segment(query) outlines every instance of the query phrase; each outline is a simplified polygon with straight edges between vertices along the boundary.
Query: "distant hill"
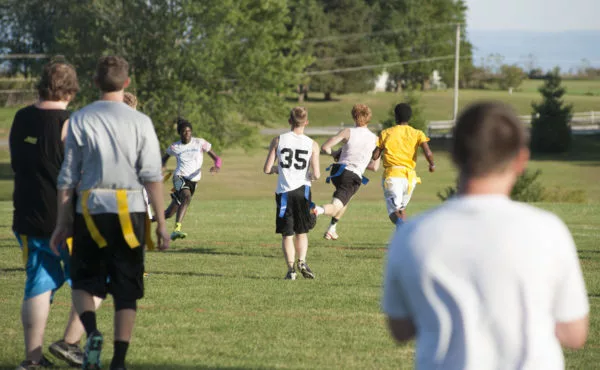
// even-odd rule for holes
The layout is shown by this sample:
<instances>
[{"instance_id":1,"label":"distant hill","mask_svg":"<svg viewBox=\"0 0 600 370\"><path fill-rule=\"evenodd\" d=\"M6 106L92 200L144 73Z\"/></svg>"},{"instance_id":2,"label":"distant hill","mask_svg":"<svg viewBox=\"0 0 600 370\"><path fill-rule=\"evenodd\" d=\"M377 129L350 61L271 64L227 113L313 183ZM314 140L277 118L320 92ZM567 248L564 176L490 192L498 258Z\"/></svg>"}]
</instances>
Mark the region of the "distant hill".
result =
<instances>
[{"instance_id":1,"label":"distant hill","mask_svg":"<svg viewBox=\"0 0 600 370\"><path fill-rule=\"evenodd\" d=\"M482 57L484 58L491 54L497 53L505 57L505 63L512 64L516 63L526 67L528 60L528 54L534 54L538 66L545 70L551 69L556 66L561 67L562 72L567 72L571 69L576 70L583 65L582 60L587 59L592 66L600 68L600 30L548 32L522 31L512 30L508 31L476 30L468 30L467 34L470 41L474 46L474 63L480 66Z\"/></svg>"}]
</instances>

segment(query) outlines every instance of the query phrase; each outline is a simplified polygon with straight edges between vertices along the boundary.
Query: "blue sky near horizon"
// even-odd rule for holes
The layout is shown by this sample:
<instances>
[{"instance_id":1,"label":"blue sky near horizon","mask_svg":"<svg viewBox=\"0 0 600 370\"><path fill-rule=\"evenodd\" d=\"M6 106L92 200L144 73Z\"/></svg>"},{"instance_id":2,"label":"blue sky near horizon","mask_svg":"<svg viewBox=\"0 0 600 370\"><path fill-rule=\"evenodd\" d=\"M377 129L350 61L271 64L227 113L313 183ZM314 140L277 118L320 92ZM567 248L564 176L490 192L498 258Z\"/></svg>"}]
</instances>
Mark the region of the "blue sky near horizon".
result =
<instances>
[{"instance_id":1,"label":"blue sky near horizon","mask_svg":"<svg viewBox=\"0 0 600 370\"><path fill-rule=\"evenodd\" d=\"M542 31L590 30L600 30L600 0L594 0L475 0L465 0L468 7L467 23L469 30L509 30Z\"/></svg>"},{"instance_id":2,"label":"blue sky near horizon","mask_svg":"<svg viewBox=\"0 0 600 370\"><path fill-rule=\"evenodd\" d=\"M469 9L467 15L467 35L473 45L474 64L479 65L488 55L496 53L502 55L505 63L528 67L531 53L536 65L545 70L558 66L565 72L577 69L585 64L583 60L587 60L591 66L600 67L600 14L600 0L504 0L500 1L486 0L465 0Z\"/></svg>"}]
</instances>

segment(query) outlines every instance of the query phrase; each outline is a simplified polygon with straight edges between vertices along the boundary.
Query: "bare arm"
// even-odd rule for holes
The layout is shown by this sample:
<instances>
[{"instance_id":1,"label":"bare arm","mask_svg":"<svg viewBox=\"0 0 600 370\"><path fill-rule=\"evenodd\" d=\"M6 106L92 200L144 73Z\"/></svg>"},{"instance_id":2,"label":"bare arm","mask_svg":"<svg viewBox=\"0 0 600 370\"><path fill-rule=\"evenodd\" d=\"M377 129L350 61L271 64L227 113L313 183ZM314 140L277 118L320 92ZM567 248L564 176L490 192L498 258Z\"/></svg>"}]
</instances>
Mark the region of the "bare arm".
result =
<instances>
[{"instance_id":1,"label":"bare arm","mask_svg":"<svg viewBox=\"0 0 600 370\"><path fill-rule=\"evenodd\" d=\"M404 342L410 340L415 337L416 333L416 329L411 319L395 319L388 317L388 326L392 335L396 341L400 342Z\"/></svg>"},{"instance_id":2,"label":"bare arm","mask_svg":"<svg viewBox=\"0 0 600 370\"><path fill-rule=\"evenodd\" d=\"M379 158L375 160L371 160L368 166L367 165L367 169L372 171L375 172L377 171L380 165L380 158Z\"/></svg>"},{"instance_id":3,"label":"bare arm","mask_svg":"<svg viewBox=\"0 0 600 370\"><path fill-rule=\"evenodd\" d=\"M431 151L427 142L424 142L420 145L423 150L423 152L429 164L429 171L433 173L435 169L435 165L432 151Z\"/></svg>"},{"instance_id":4,"label":"bare arm","mask_svg":"<svg viewBox=\"0 0 600 370\"><path fill-rule=\"evenodd\" d=\"M344 129L339 132L334 136L328 139L321 147L321 152L325 154L332 155L332 148L336 145L343 141L343 142L347 142L349 140L350 136L350 130L351 129L348 128Z\"/></svg>"},{"instance_id":5,"label":"bare arm","mask_svg":"<svg viewBox=\"0 0 600 370\"><path fill-rule=\"evenodd\" d=\"M312 175L311 180L317 180L321 177L320 170L320 153L318 144L315 142L313 142L313 147L311 161L311 169Z\"/></svg>"},{"instance_id":6,"label":"bare arm","mask_svg":"<svg viewBox=\"0 0 600 370\"><path fill-rule=\"evenodd\" d=\"M372 154L372 160L379 160L381 156L383 150L378 147L376 147Z\"/></svg>"},{"instance_id":7,"label":"bare arm","mask_svg":"<svg viewBox=\"0 0 600 370\"><path fill-rule=\"evenodd\" d=\"M64 123L61 132L61 140L63 143L63 145L66 141L66 139L68 131L69 124L69 120L67 119Z\"/></svg>"},{"instance_id":8,"label":"bare arm","mask_svg":"<svg viewBox=\"0 0 600 370\"><path fill-rule=\"evenodd\" d=\"M51 237L50 244L50 248L56 255L60 255L59 246L64 245L65 240L73 234L73 199L74 189L70 188L71 189L59 189L58 192L57 203L58 209L56 226Z\"/></svg>"},{"instance_id":9,"label":"bare arm","mask_svg":"<svg viewBox=\"0 0 600 370\"><path fill-rule=\"evenodd\" d=\"M584 318L568 322L560 322L555 325L555 334L562 346L572 349L582 349L587 339L589 327L589 318L586 314Z\"/></svg>"},{"instance_id":10,"label":"bare arm","mask_svg":"<svg viewBox=\"0 0 600 370\"><path fill-rule=\"evenodd\" d=\"M218 173L220 170L222 165L222 161L221 159L214 151L210 150L206 153L212 158L214 162L214 165L210 170L211 173Z\"/></svg>"},{"instance_id":11,"label":"bare arm","mask_svg":"<svg viewBox=\"0 0 600 370\"><path fill-rule=\"evenodd\" d=\"M163 196L163 182L148 182L143 184L146 190L156 218L157 226L156 232L158 249L161 250L169 249L170 237L167 231L164 213L165 210Z\"/></svg>"},{"instance_id":12,"label":"bare arm","mask_svg":"<svg viewBox=\"0 0 600 370\"><path fill-rule=\"evenodd\" d=\"M170 155L166 153L165 153L162 158L162 167L164 168L167 162L170 157Z\"/></svg>"},{"instance_id":13,"label":"bare arm","mask_svg":"<svg viewBox=\"0 0 600 370\"><path fill-rule=\"evenodd\" d=\"M274 164L276 159L276 152L279 140L279 137L275 137L271 142L269 149L268 155L267 155L263 169L264 173L267 174L274 174L278 173L276 165L274 168Z\"/></svg>"}]
</instances>

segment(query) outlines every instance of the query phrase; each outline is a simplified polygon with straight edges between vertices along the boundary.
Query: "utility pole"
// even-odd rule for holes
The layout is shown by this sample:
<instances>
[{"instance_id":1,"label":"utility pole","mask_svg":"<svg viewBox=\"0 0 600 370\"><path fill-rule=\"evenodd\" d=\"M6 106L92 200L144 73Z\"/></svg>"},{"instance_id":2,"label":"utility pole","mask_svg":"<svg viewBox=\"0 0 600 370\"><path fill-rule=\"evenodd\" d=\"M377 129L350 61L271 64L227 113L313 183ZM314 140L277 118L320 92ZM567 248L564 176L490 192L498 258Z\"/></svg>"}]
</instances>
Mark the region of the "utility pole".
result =
<instances>
[{"instance_id":1,"label":"utility pole","mask_svg":"<svg viewBox=\"0 0 600 370\"><path fill-rule=\"evenodd\" d=\"M460 49L460 33L461 25L457 23L456 30L456 35L455 56L454 93L453 120L456 121L458 113L459 84L459 71Z\"/></svg>"}]
</instances>

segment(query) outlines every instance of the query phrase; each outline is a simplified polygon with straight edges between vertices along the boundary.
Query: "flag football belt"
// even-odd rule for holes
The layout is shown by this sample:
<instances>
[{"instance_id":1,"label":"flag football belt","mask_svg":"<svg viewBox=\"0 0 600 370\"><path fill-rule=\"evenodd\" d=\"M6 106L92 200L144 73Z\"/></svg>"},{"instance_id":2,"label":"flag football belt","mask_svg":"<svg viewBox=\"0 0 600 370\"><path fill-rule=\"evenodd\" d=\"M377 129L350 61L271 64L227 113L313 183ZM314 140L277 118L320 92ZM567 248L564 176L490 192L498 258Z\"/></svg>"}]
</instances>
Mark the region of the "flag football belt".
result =
<instances>
[{"instance_id":1,"label":"flag football belt","mask_svg":"<svg viewBox=\"0 0 600 370\"><path fill-rule=\"evenodd\" d=\"M326 179L326 183L330 183L331 179L337 177L341 176L347 165L345 164L341 164L337 171L333 174L327 177ZM362 177L361 181L363 185L366 185L369 181L368 177L363 176ZM326 168L326 171L330 171L333 165L336 165L334 164L333 164Z\"/></svg>"},{"instance_id":2,"label":"flag football belt","mask_svg":"<svg viewBox=\"0 0 600 370\"><path fill-rule=\"evenodd\" d=\"M140 246L140 243L134 232L128 207L127 190L121 189L115 191L118 215L124 239L130 248L136 248ZM88 201L91 191L92 190L86 190L82 192L81 204L82 208L82 214L87 228L92 238L99 248L103 248L107 246L107 242L98 229L88 208ZM145 227L145 233L146 243L149 250L155 249L151 238L150 225L150 220L146 218Z\"/></svg>"},{"instance_id":3,"label":"flag football belt","mask_svg":"<svg viewBox=\"0 0 600 370\"><path fill-rule=\"evenodd\" d=\"M414 186L415 180L417 184L421 184L421 178L417 176L417 174L415 170L404 166L391 166L385 169L387 170L384 173L389 169L398 169L402 170L404 177L407 178L408 182L408 186L407 191L409 194L412 192Z\"/></svg>"}]
</instances>

